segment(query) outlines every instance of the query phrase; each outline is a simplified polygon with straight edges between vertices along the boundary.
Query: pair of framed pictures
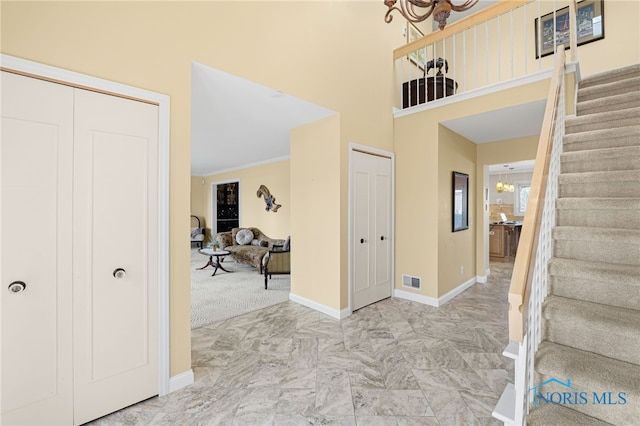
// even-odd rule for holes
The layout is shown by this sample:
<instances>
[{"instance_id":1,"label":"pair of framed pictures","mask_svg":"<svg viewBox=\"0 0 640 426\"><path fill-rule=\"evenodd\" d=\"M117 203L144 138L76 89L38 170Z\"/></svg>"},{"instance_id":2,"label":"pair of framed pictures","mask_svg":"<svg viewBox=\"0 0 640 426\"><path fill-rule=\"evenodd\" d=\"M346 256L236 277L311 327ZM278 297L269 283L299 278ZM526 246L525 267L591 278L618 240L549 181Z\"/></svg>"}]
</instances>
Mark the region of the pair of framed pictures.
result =
<instances>
[{"instance_id":1,"label":"pair of framed pictures","mask_svg":"<svg viewBox=\"0 0 640 426\"><path fill-rule=\"evenodd\" d=\"M538 18L535 19L535 29L536 59L553 54L555 46L565 44L568 48L570 37L570 28L569 7L565 7L554 12L552 12L541 17L541 23L538 22ZM578 46L604 38L604 0L584 0L577 3L576 19L577 43Z\"/></svg>"}]
</instances>

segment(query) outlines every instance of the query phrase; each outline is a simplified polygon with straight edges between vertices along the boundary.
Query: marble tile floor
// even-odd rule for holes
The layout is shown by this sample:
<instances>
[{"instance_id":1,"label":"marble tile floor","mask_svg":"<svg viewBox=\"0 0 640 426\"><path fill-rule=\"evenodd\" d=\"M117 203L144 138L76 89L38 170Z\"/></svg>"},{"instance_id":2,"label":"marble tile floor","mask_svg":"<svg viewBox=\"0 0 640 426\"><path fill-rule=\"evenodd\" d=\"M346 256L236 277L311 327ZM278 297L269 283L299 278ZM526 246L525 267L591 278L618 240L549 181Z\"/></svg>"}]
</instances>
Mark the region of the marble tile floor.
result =
<instances>
[{"instance_id":1,"label":"marble tile floor","mask_svg":"<svg viewBox=\"0 0 640 426\"><path fill-rule=\"evenodd\" d=\"M440 308L436 308L397 298L388 299L362 309L345 319L338 320L290 301L192 331L192 361L195 378L193 385L165 396L153 398L92 422L92 425L396 425L500 425L491 413L505 385L513 380L513 362L500 354L508 342L507 317L507 296L512 264L491 263L492 274L486 284L478 283Z\"/></svg>"}]
</instances>

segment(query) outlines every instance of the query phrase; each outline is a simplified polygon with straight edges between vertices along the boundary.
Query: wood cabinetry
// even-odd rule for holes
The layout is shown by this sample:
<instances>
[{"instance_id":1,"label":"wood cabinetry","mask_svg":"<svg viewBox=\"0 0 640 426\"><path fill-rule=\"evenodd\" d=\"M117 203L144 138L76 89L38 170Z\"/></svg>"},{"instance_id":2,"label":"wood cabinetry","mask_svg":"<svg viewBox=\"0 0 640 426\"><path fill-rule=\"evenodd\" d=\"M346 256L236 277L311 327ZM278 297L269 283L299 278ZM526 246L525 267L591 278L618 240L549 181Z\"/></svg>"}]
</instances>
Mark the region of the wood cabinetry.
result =
<instances>
[{"instance_id":1,"label":"wood cabinetry","mask_svg":"<svg viewBox=\"0 0 640 426\"><path fill-rule=\"evenodd\" d=\"M491 258L505 258L505 239L504 226L500 225L491 225L489 233L489 254Z\"/></svg>"},{"instance_id":2,"label":"wood cabinetry","mask_svg":"<svg viewBox=\"0 0 640 426\"><path fill-rule=\"evenodd\" d=\"M516 253L521 229L521 222L510 223L491 224L489 228L489 250L490 260L498 260L505 261L512 260Z\"/></svg>"}]
</instances>

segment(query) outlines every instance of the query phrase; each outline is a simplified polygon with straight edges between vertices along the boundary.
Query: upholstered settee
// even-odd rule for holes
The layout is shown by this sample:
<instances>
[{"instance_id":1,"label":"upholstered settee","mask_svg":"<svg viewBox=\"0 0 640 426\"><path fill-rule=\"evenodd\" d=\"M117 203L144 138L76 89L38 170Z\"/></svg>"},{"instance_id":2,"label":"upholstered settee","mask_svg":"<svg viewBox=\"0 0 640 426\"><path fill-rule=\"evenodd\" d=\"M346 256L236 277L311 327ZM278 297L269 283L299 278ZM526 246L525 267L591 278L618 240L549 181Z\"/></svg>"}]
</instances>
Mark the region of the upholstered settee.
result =
<instances>
[{"instance_id":1,"label":"upholstered settee","mask_svg":"<svg viewBox=\"0 0 640 426\"><path fill-rule=\"evenodd\" d=\"M263 272L262 259L269 250L275 246L284 246L286 240L282 239L274 239L267 236L258 229L252 227L250 228L234 228L230 231L217 233L215 239L221 249L229 251L237 262L251 265L257 268L262 275Z\"/></svg>"}]
</instances>

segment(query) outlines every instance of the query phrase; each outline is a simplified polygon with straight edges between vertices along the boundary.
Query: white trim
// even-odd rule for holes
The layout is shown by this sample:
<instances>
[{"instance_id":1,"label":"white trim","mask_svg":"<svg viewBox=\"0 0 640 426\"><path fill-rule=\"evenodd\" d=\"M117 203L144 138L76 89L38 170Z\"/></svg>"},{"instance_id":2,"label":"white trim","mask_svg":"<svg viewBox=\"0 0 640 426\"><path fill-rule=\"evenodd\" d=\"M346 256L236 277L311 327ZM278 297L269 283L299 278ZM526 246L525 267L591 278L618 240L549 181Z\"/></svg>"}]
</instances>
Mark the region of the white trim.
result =
<instances>
[{"instance_id":1,"label":"white trim","mask_svg":"<svg viewBox=\"0 0 640 426\"><path fill-rule=\"evenodd\" d=\"M477 282L477 277L474 277L463 283L439 298L436 298L398 289L394 289L394 297L402 298L431 306L438 307L442 306L448 302L456 296L460 294L472 286Z\"/></svg>"},{"instance_id":2,"label":"white trim","mask_svg":"<svg viewBox=\"0 0 640 426\"><path fill-rule=\"evenodd\" d=\"M394 289L393 296L396 297L408 300L427 305L435 307L438 307L438 299L428 296L423 295L416 293L403 290L399 289Z\"/></svg>"},{"instance_id":3,"label":"white trim","mask_svg":"<svg viewBox=\"0 0 640 426\"><path fill-rule=\"evenodd\" d=\"M289 299L292 301L325 314L330 316L336 319L343 319L351 315L351 310L347 308L348 309L339 310L319 303L294 294L290 292Z\"/></svg>"},{"instance_id":4,"label":"white trim","mask_svg":"<svg viewBox=\"0 0 640 426\"><path fill-rule=\"evenodd\" d=\"M476 277L476 281L479 283L487 283L488 279L487 275L479 275L477 276Z\"/></svg>"},{"instance_id":5,"label":"white trim","mask_svg":"<svg viewBox=\"0 0 640 426\"><path fill-rule=\"evenodd\" d=\"M353 179L353 155L356 151L389 157L391 162L391 185L390 226L390 283L390 294L393 295L395 284L395 153L351 142L348 147L349 151L348 158L348 256L348 309L349 313L353 312L352 308L353 290L354 281L352 268L354 247L355 242L352 233L354 228L353 219L353 192L354 188Z\"/></svg>"},{"instance_id":6,"label":"white trim","mask_svg":"<svg viewBox=\"0 0 640 426\"><path fill-rule=\"evenodd\" d=\"M283 161L290 160L290 156L288 155L286 156L278 157L262 161L246 164L239 166L226 169L212 171L202 174L193 174L193 176L197 176L201 177L212 176L225 173L246 169L269 164Z\"/></svg>"},{"instance_id":7,"label":"white trim","mask_svg":"<svg viewBox=\"0 0 640 426\"><path fill-rule=\"evenodd\" d=\"M159 317L158 328L158 360L159 394L164 395L170 392L170 385L169 296L169 163L170 153L169 149L170 135L170 98L166 95L98 78L3 54L0 54L0 65L6 69L29 74L47 79L63 82L107 92L157 103L159 107L158 126L158 249L158 313Z\"/></svg>"},{"instance_id":8,"label":"white trim","mask_svg":"<svg viewBox=\"0 0 640 426\"><path fill-rule=\"evenodd\" d=\"M529 84L546 79L550 79L554 69L550 69L537 72L513 79L508 81L496 83L480 88L472 90L440 99L435 102L421 104L413 107L403 109L393 108L394 118L397 118L432 109L467 100L484 96L505 90ZM579 79L579 68L575 61L566 65L565 70L566 73L576 72Z\"/></svg>"},{"instance_id":9,"label":"white trim","mask_svg":"<svg viewBox=\"0 0 640 426\"><path fill-rule=\"evenodd\" d=\"M184 372L170 378L169 383L169 393L170 393L188 386L194 383L194 373L192 369Z\"/></svg>"}]
</instances>

